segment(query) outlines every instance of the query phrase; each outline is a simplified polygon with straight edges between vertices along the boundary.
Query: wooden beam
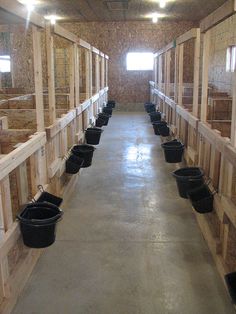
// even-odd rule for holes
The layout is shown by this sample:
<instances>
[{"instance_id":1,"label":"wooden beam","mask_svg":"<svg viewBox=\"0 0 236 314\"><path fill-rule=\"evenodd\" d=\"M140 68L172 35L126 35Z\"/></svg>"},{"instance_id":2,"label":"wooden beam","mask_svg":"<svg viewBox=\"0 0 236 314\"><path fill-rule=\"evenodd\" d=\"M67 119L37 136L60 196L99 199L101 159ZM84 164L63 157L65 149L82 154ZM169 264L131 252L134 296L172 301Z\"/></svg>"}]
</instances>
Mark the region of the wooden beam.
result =
<instances>
[{"instance_id":1,"label":"wooden beam","mask_svg":"<svg viewBox=\"0 0 236 314\"><path fill-rule=\"evenodd\" d=\"M106 71L105 66L105 60L103 57L101 60L101 69L100 67L101 73L101 80L100 85L101 83L101 88L102 90L105 86L105 69Z\"/></svg>"},{"instance_id":2,"label":"wooden beam","mask_svg":"<svg viewBox=\"0 0 236 314\"><path fill-rule=\"evenodd\" d=\"M178 73L179 65L178 61L179 55L179 46L177 46L175 50L175 66L174 83L174 99L177 104L178 98Z\"/></svg>"},{"instance_id":3,"label":"wooden beam","mask_svg":"<svg viewBox=\"0 0 236 314\"><path fill-rule=\"evenodd\" d=\"M100 51L96 48L92 46L91 48L93 53L98 54L96 55L100 55Z\"/></svg>"},{"instance_id":4,"label":"wooden beam","mask_svg":"<svg viewBox=\"0 0 236 314\"><path fill-rule=\"evenodd\" d=\"M55 34L59 35L59 36L64 38L74 43L76 43L80 40L79 39L76 35L65 29L56 23L56 24L52 26L52 32Z\"/></svg>"},{"instance_id":5,"label":"wooden beam","mask_svg":"<svg viewBox=\"0 0 236 314\"><path fill-rule=\"evenodd\" d=\"M232 81L232 100L232 111L231 128L231 143L233 147L236 147L236 72L232 73L233 76Z\"/></svg>"},{"instance_id":6,"label":"wooden beam","mask_svg":"<svg viewBox=\"0 0 236 314\"><path fill-rule=\"evenodd\" d=\"M171 68L170 69L171 61L171 50L168 50L166 53L166 76L165 80L166 86L166 94L169 98L170 94L170 78L171 72L170 74Z\"/></svg>"},{"instance_id":7,"label":"wooden beam","mask_svg":"<svg viewBox=\"0 0 236 314\"><path fill-rule=\"evenodd\" d=\"M100 56L96 54L95 59L95 82L96 92L98 93L100 89L100 83L102 86L102 82L100 82L100 65L101 59L100 61Z\"/></svg>"},{"instance_id":8,"label":"wooden beam","mask_svg":"<svg viewBox=\"0 0 236 314\"><path fill-rule=\"evenodd\" d=\"M192 29L180 36L176 39L176 44L179 45L180 45L189 40L197 37L198 31L198 29L196 28L194 28Z\"/></svg>"},{"instance_id":9,"label":"wooden beam","mask_svg":"<svg viewBox=\"0 0 236 314\"><path fill-rule=\"evenodd\" d=\"M79 50L77 44L74 44L74 49L75 67L75 106L78 106L80 103L80 78L79 57Z\"/></svg>"},{"instance_id":10,"label":"wooden beam","mask_svg":"<svg viewBox=\"0 0 236 314\"><path fill-rule=\"evenodd\" d=\"M70 101L69 108L72 109L75 107L75 60L74 45L71 45L69 51L69 58L70 62L69 66L70 70L69 80L70 90L69 103Z\"/></svg>"},{"instance_id":11,"label":"wooden beam","mask_svg":"<svg viewBox=\"0 0 236 314\"><path fill-rule=\"evenodd\" d=\"M162 57L164 56L160 55L158 58L158 65L159 63L158 68L158 87L160 91L162 88L162 79L163 75L162 68Z\"/></svg>"},{"instance_id":12,"label":"wooden beam","mask_svg":"<svg viewBox=\"0 0 236 314\"><path fill-rule=\"evenodd\" d=\"M36 151L42 147L46 142L46 133L44 132L40 132L40 133L33 135L30 139L8 154L0 160L0 180L1 180L13 170L16 168Z\"/></svg>"},{"instance_id":13,"label":"wooden beam","mask_svg":"<svg viewBox=\"0 0 236 314\"><path fill-rule=\"evenodd\" d=\"M236 10L236 0L228 0L221 6L205 18L201 21L200 26L201 32L204 33L206 32L213 27L226 19L232 15L235 14Z\"/></svg>"},{"instance_id":14,"label":"wooden beam","mask_svg":"<svg viewBox=\"0 0 236 314\"><path fill-rule=\"evenodd\" d=\"M193 115L196 117L198 117L199 96L199 84L200 66L200 29L197 29L197 35L194 41L194 69L193 88Z\"/></svg>"},{"instance_id":15,"label":"wooden beam","mask_svg":"<svg viewBox=\"0 0 236 314\"><path fill-rule=\"evenodd\" d=\"M202 76L202 89L201 108L201 120L202 122L206 122L207 118L207 112L208 98L208 94L209 70L209 66L210 46L210 30L204 34L203 43L203 57Z\"/></svg>"},{"instance_id":16,"label":"wooden beam","mask_svg":"<svg viewBox=\"0 0 236 314\"><path fill-rule=\"evenodd\" d=\"M43 89L42 68L42 64L41 43L41 33L37 27L33 26L32 30L33 34L33 46L34 68L34 73L35 95L36 111L37 131L39 132L44 131L44 118L43 97Z\"/></svg>"},{"instance_id":17,"label":"wooden beam","mask_svg":"<svg viewBox=\"0 0 236 314\"><path fill-rule=\"evenodd\" d=\"M48 23L46 27L46 42L47 62L47 67L48 87L48 91L49 111L49 120L50 124L53 124L56 120L56 110L55 89L55 77L54 68L55 70L54 63L54 41L51 29L51 25Z\"/></svg>"},{"instance_id":18,"label":"wooden beam","mask_svg":"<svg viewBox=\"0 0 236 314\"><path fill-rule=\"evenodd\" d=\"M0 8L16 16L21 18L26 21L28 21L33 24L39 27L44 28L45 28L45 19L41 16L34 12L31 12L29 16L29 14L27 9L26 6L23 5L16 1L2 0L0 0Z\"/></svg>"},{"instance_id":19,"label":"wooden beam","mask_svg":"<svg viewBox=\"0 0 236 314\"><path fill-rule=\"evenodd\" d=\"M81 39L80 38L78 42L79 44L79 45L89 50L91 49L91 45L85 41Z\"/></svg>"},{"instance_id":20,"label":"wooden beam","mask_svg":"<svg viewBox=\"0 0 236 314\"><path fill-rule=\"evenodd\" d=\"M181 107L182 106L183 90L183 58L184 44L180 44L182 45L179 45L178 65L178 103Z\"/></svg>"},{"instance_id":21,"label":"wooden beam","mask_svg":"<svg viewBox=\"0 0 236 314\"><path fill-rule=\"evenodd\" d=\"M167 45L163 48L157 51L157 53L155 53L154 57L157 57L161 55L175 47L175 42L173 41Z\"/></svg>"}]
</instances>

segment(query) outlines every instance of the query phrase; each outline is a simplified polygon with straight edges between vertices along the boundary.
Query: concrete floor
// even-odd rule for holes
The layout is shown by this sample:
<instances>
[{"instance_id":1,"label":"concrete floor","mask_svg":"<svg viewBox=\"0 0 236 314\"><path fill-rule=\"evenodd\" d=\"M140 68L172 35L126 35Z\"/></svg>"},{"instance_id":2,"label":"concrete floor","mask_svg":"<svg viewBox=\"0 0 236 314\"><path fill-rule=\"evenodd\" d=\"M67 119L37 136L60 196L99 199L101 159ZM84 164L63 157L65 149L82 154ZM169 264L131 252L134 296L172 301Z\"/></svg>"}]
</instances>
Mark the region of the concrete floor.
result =
<instances>
[{"instance_id":1,"label":"concrete floor","mask_svg":"<svg viewBox=\"0 0 236 314\"><path fill-rule=\"evenodd\" d=\"M210 314L230 314L235 312L197 225L189 203L178 196L175 181L170 174L176 167L164 162L159 138L153 134L152 127L147 116L141 113L116 113L111 120L102 137L102 142L96 151L92 167L84 170L71 200L65 207L64 220L59 224L57 240L53 246L47 249L37 265L13 313L18 314Z\"/></svg>"}]
</instances>

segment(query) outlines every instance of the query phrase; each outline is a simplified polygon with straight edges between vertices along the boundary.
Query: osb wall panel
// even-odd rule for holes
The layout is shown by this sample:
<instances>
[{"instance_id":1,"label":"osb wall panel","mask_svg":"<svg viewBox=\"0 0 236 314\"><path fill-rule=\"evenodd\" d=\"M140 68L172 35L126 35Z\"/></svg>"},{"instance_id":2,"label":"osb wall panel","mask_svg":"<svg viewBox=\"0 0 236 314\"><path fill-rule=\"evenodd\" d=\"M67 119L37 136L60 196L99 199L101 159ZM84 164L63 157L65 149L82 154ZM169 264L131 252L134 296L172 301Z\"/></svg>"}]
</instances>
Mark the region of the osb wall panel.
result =
<instances>
[{"instance_id":1,"label":"osb wall panel","mask_svg":"<svg viewBox=\"0 0 236 314\"><path fill-rule=\"evenodd\" d=\"M61 25L66 28L110 56L109 71L109 86L110 88L109 97L121 103L139 103L147 101L149 98L148 81L152 79L152 71L138 72L140 71L126 71L126 53L133 51L146 51L155 52L170 42L177 37L197 25L189 21L181 22L161 22L154 24L147 22L107 22L69 23Z\"/></svg>"},{"instance_id":2,"label":"osb wall panel","mask_svg":"<svg viewBox=\"0 0 236 314\"><path fill-rule=\"evenodd\" d=\"M211 84L221 91L229 93L231 96L232 92L232 74L226 72L226 51L228 46L236 43L236 14L218 25L211 30L211 36L210 57L209 80L210 84Z\"/></svg>"}]
</instances>

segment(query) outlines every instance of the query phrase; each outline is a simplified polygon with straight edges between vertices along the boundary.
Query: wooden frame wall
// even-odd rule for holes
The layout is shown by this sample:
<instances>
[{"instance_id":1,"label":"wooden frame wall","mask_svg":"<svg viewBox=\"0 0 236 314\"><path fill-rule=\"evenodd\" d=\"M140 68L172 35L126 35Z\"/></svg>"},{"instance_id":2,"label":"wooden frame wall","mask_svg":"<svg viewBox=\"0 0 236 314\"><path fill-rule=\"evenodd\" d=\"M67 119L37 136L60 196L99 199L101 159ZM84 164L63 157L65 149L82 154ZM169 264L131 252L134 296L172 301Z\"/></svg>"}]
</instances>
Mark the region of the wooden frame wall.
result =
<instances>
[{"instance_id":1,"label":"wooden frame wall","mask_svg":"<svg viewBox=\"0 0 236 314\"><path fill-rule=\"evenodd\" d=\"M16 145L9 154L0 154L0 312L4 314L10 313L33 268L43 250L30 249L23 246L18 223L15 219L12 201L13 197L12 193L17 191L17 198L21 204L27 203L29 195L37 199L40 193L37 188L38 183L43 185L44 189L62 197L66 199L78 179L78 175L71 177L65 173L65 157L72 146L78 143L83 143L84 139L85 122L83 118L89 115L91 124L102 106L107 102L108 86L108 57L98 50L57 24L53 26L49 24L39 15L32 13L29 21L32 25L33 39L35 95L26 95L6 100L0 106L16 106L18 113L25 108L34 108L36 115L36 124L37 132L33 134L24 129L16 131L8 129L8 117L0 115L0 136L7 134L8 138L16 136L15 141L24 137L25 141ZM70 82L69 105L68 111L58 118L56 114L57 99L55 90L54 39L55 34L70 41ZM42 69L41 38L44 31L46 35L48 94L48 106L50 126L45 127L44 114L45 108L42 78L43 76ZM86 75L87 91L86 99L82 101L80 97L79 74L79 47L84 47L87 51ZM27 21L28 16L26 9L17 2L1 0L0 7L6 11ZM96 53L96 93L91 90L92 70L91 57L92 53ZM13 174L16 179L17 185L13 192L11 182ZM29 132L30 138L26 137Z\"/></svg>"},{"instance_id":2,"label":"wooden frame wall","mask_svg":"<svg viewBox=\"0 0 236 314\"><path fill-rule=\"evenodd\" d=\"M193 165L202 167L205 173L206 177L210 179L210 187L217 192L214 198L214 211L206 216L195 212L196 218L216 263L218 269L223 279L226 273L236 270L236 190L235 186L236 178L236 143L235 136L236 132L235 128L236 96L235 88L233 88L231 139L223 137L220 132L212 128L207 122L208 84L210 37L211 29L232 15L236 13L236 0L229 0L218 9L207 17L201 22L200 29L195 29L188 32L179 37L176 41L175 84L175 90L178 91L178 96L171 100L167 93L163 93L158 84L158 76L161 76L159 67L159 75L154 73L155 82L150 82L150 93L151 101L162 102L162 109L163 104L174 111L178 119L169 121L170 126L172 122L172 136L179 138L186 143L185 161L189 165ZM194 93L193 110L191 112L181 106L182 76L182 67L183 63L182 50L183 44L187 39L195 37L194 78ZM200 71L199 67L200 49L200 31L203 38L203 48L202 67L201 107L198 108L198 89ZM168 47L173 47L173 42L170 45L158 52L155 56L168 52ZM233 73L233 84L236 85L236 73ZM155 59L155 72L158 67L158 61ZM200 116L198 109L201 110ZM168 83L168 76L166 80Z\"/></svg>"}]
</instances>

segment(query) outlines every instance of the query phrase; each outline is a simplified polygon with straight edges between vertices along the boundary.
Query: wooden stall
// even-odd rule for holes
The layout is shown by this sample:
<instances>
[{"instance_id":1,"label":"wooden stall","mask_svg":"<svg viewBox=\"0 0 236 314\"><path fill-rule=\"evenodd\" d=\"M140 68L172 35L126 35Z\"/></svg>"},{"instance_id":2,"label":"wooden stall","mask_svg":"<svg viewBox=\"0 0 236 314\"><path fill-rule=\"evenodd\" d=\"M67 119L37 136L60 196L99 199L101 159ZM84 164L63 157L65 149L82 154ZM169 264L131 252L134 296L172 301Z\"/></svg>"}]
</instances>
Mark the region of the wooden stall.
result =
<instances>
[{"instance_id":1,"label":"wooden stall","mask_svg":"<svg viewBox=\"0 0 236 314\"><path fill-rule=\"evenodd\" d=\"M214 40L213 35L218 26L231 18L235 18L236 0L229 0L201 22L200 29L193 29L176 39L175 43L171 43L155 55L156 59L160 55L167 54L167 71L164 82L168 87L169 79L169 69L168 52L173 46L175 50L175 70L174 99L167 88L163 93L163 87L159 83L162 75L161 62L155 61L155 71L154 76L155 82L150 82L150 98L152 102L157 98L162 101L162 109L166 106L170 107L176 116L176 120L166 118L172 130L172 136L181 140L186 145L185 164L199 166L203 169L211 190L215 191L214 200L214 211L204 215L195 212L196 218L216 263L218 269L222 277L227 273L236 270L236 180L236 125L235 121L236 103L236 72L231 73L232 91L231 95L225 91L215 88L209 78L210 60L214 60L211 54L211 44ZM190 40L194 40L193 49L194 53L191 64L184 68L184 44ZM193 68L193 83L186 85L183 80L184 73L190 65ZM165 112L171 110L164 108Z\"/></svg>"},{"instance_id":2,"label":"wooden stall","mask_svg":"<svg viewBox=\"0 0 236 314\"><path fill-rule=\"evenodd\" d=\"M16 215L29 200L36 199L42 194L38 189L38 185L42 185L45 190L67 199L79 176L72 176L65 173L65 164L66 156L73 145L84 142L84 129L93 124L97 113L107 100L108 86L107 70L108 66L108 57L75 35L56 24L46 23L45 19L32 11L29 21L27 9L17 2L0 1L0 9L13 15L17 20L17 27L11 24L10 28L12 36L17 28L22 29L28 34L14 44L25 49L29 54L27 61L20 64L21 71L25 73L25 82L20 82L18 69L14 64L25 58L20 48L8 52L12 57L12 69L10 78L2 80L0 107L0 313L10 313L33 268L42 252L42 249L30 249L24 246L22 240ZM92 89L93 70L91 55L95 52L95 90ZM80 51L81 46L86 48L86 57L83 64ZM81 88L81 77L85 77L86 90L84 94ZM21 85L27 83L26 88Z\"/></svg>"}]
</instances>

